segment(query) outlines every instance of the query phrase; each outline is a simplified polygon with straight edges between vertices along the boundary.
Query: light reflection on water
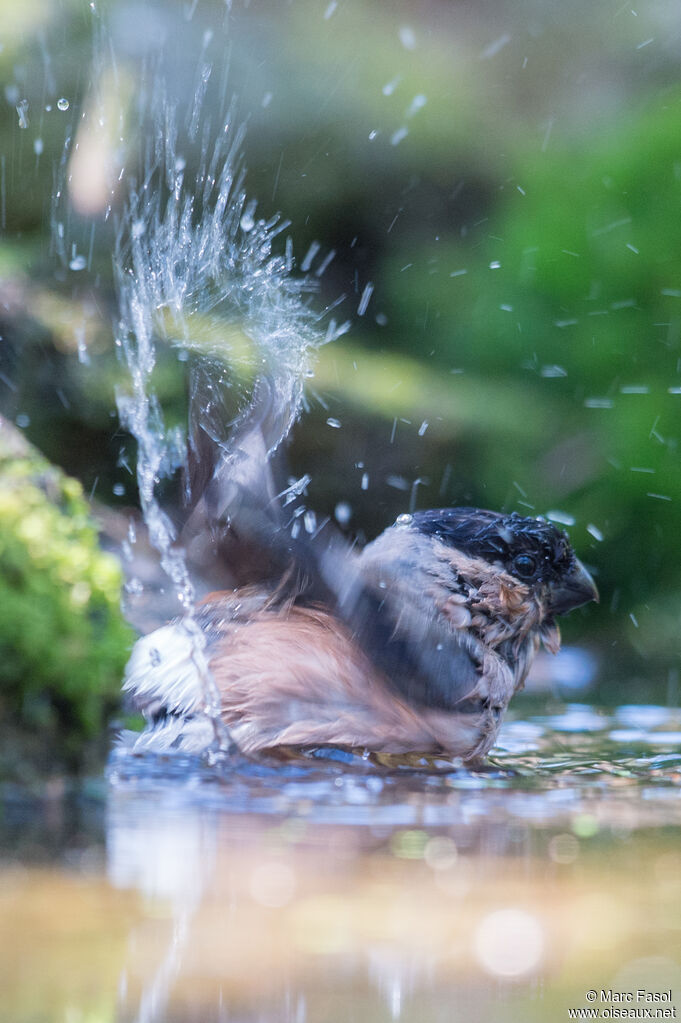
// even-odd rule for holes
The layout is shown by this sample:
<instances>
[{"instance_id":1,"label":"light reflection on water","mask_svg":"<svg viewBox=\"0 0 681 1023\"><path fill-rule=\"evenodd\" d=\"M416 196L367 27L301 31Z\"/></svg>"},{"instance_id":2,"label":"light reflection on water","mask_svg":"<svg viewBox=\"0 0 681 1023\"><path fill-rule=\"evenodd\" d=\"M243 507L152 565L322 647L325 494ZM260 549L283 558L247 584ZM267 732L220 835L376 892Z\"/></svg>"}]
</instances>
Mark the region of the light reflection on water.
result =
<instances>
[{"instance_id":1,"label":"light reflection on water","mask_svg":"<svg viewBox=\"0 0 681 1023\"><path fill-rule=\"evenodd\" d=\"M32 1020L210 1021L461 1020L567 1020L569 1008L585 1006L586 991L625 986L667 992L681 1003L681 762L678 713L661 708L622 708L610 714L573 704L558 715L509 720L488 769L470 773L440 758L409 765L391 758L289 759L282 762L201 765L186 758L134 756L121 750L112 756L105 825L106 863L102 873L91 856L87 868L32 871L9 866L0 873L0 927L11 927L15 938L0 968L0 981L14 1023Z\"/></svg>"}]
</instances>

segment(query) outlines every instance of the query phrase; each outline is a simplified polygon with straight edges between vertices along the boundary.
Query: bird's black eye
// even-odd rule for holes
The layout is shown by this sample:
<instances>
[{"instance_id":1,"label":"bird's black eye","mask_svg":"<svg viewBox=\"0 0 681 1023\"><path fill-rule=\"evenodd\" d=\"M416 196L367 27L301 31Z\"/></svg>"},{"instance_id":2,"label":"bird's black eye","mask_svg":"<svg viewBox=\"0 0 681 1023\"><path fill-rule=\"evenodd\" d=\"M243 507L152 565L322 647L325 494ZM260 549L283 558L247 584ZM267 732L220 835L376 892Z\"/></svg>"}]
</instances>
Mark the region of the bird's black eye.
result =
<instances>
[{"instance_id":1,"label":"bird's black eye","mask_svg":"<svg viewBox=\"0 0 681 1023\"><path fill-rule=\"evenodd\" d=\"M536 558L529 554L520 554L513 559L512 568L516 575L523 579L531 579L536 573L538 567Z\"/></svg>"}]
</instances>

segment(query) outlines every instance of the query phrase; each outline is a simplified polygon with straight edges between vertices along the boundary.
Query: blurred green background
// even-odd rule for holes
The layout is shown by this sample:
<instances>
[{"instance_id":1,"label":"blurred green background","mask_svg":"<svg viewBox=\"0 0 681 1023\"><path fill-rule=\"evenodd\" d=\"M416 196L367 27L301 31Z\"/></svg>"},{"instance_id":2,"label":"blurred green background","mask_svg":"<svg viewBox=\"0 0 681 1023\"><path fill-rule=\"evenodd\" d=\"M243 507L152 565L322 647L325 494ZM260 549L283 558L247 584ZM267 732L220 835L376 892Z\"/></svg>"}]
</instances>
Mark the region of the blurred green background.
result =
<instances>
[{"instance_id":1,"label":"blurred green background","mask_svg":"<svg viewBox=\"0 0 681 1023\"><path fill-rule=\"evenodd\" d=\"M26 0L0 3L0 219L0 408L51 461L82 481L86 496L123 511L137 501L129 467L135 452L117 425L112 384L121 373L113 352L112 226L122 198L114 185L104 202L96 191L97 148L78 132L82 113L103 88L125 108L147 86L155 60L166 61L179 99L193 96L201 52L217 64L246 127L247 192L258 200L258 214L285 213L299 266L319 274L319 309L345 295L335 316L354 321L350 334L322 350L290 454L292 472L312 475L309 503L322 516L349 504L348 533L371 538L405 508L465 504L554 516L566 523L579 554L597 575L603 603L572 615L563 628L566 639L591 646L601 664L593 700L677 702L681 618L680 464L678 447L681 402L681 28L675 3L655 0L635 9L617 2L362 3L357 0L225 1ZM123 124L106 144L124 163L151 141ZM66 221L69 247L60 252L59 166L77 200ZM116 74L99 75L96 43L106 15ZM163 400L181 415L180 377L169 381Z\"/></svg>"}]
</instances>

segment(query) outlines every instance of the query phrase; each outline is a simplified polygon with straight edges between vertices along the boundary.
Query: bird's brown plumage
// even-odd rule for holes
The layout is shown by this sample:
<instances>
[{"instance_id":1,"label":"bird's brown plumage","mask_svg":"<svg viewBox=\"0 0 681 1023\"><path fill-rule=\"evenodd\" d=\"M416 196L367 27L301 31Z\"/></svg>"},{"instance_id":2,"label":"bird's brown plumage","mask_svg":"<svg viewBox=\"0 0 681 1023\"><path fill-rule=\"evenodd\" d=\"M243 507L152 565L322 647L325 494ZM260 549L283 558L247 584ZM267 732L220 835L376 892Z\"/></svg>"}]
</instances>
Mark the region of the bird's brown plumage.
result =
<instances>
[{"instance_id":1,"label":"bird's brown plumage","mask_svg":"<svg viewBox=\"0 0 681 1023\"><path fill-rule=\"evenodd\" d=\"M478 735L489 734L493 721L486 728L478 715L454 714L435 709L414 707L391 690L388 682L354 641L347 627L323 608L291 606L257 611L245 623L225 620L231 602L219 596L204 604L204 610L222 624L210 649L210 668L220 693L223 720L229 728L231 736L243 752L250 753L279 746L305 746L332 745L392 752L445 750L464 756L479 744Z\"/></svg>"},{"instance_id":2,"label":"bird's brown plumage","mask_svg":"<svg viewBox=\"0 0 681 1023\"><path fill-rule=\"evenodd\" d=\"M245 754L286 746L345 746L394 753L443 751L468 761L482 757L493 745L505 710L514 692L521 687L541 641L554 653L561 642L552 607L570 608L597 596L593 582L573 554L565 536L548 523L468 509L449 509L403 517L357 555L345 549L334 554L335 587L328 582L329 566L320 565L330 597L322 603L311 597L302 572L292 572L279 586L240 588L209 595L191 620L202 638L201 659L219 694L220 714L233 740ZM127 687L135 693L138 704L153 714L193 715L200 709L204 684L187 626L180 622L138 642L128 669Z\"/></svg>"}]
</instances>

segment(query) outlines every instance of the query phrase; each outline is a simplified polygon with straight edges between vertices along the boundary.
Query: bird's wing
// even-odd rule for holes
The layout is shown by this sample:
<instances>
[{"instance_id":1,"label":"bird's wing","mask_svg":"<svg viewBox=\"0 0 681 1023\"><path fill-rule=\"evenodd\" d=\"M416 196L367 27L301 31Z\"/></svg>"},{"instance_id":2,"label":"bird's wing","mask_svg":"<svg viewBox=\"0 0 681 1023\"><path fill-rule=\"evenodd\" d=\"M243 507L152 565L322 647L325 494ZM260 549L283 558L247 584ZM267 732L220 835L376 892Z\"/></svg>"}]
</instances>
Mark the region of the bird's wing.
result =
<instances>
[{"instance_id":1,"label":"bird's wing","mask_svg":"<svg viewBox=\"0 0 681 1023\"><path fill-rule=\"evenodd\" d=\"M288 485L282 443L290 430L291 396L281 396L277 382L263 374L256 381L248 408L233 421L227 434L221 419L225 412L219 397L194 390L192 398L186 474L187 509L180 538L192 567L210 588L226 589L248 586L261 586L279 590L282 599L291 599L305 594L308 600L331 601L332 595L320 569L322 551L330 542L332 526L326 525L323 537L293 536L292 525L301 514L307 478ZM340 536L334 534L333 547L344 558L349 546Z\"/></svg>"},{"instance_id":2,"label":"bird's wing","mask_svg":"<svg viewBox=\"0 0 681 1023\"><path fill-rule=\"evenodd\" d=\"M366 584L357 594L353 606L345 608L343 616L357 643L398 694L412 705L447 711L479 711L480 705L474 697L482 677L482 662L475 655L463 636L434 619L427 623L421 618L414 618L401 607L397 608L385 595L377 593Z\"/></svg>"}]
</instances>

